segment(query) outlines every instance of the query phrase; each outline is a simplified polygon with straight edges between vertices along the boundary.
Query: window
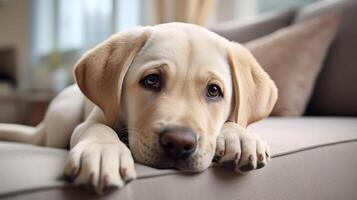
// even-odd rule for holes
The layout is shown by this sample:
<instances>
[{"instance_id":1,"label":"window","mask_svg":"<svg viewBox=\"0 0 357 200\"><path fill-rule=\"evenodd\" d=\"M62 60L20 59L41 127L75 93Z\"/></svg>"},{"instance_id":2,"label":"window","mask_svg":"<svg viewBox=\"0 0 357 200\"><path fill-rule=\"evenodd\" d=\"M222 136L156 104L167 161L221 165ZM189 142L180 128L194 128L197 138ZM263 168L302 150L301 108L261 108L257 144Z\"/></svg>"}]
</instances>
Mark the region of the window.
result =
<instances>
[{"instance_id":1,"label":"window","mask_svg":"<svg viewBox=\"0 0 357 200\"><path fill-rule=\"evenodd\" d=\"M42 80L38 80L39 76L43 77L44 71L55 71L59 69L67 68L68 78L70 78L71 70L76 62L84 51L92 47L105 39L112 34L126 28L132 27L140 24L140 8L141 0L132 0L128 1L124 0L33 0L33 29L32 33L33 37L31 55L32 64L35 72L33 82L41 81L41 83L34 83L36 87L43 85L47 85L52 83L43 84ZM44 74L51 74L51 72L47 72ZM63 87L68 84L64 82Z\"/></svg>"},{"instance_id":2,"label":"window","mask_svg":"<svg viewBox=\"0 0 357 200\"><path fill-rule=\"evenodd\" d=\"M60 89L69 83L73 67L83 52L107 38L111 34L130 27L142 24L154 24L159 1L151 0L32 0L32 35L31 56L32 70L29 70L33 85L35 89L52 89L50 88L41 88L46 85L59 85L57 89ZM238 20L254 16L260 13L297 6L304 5L314 0L216 0L216 6L213 12L211 24L227 21ZM53 72L61 70L66 69L67 76L61 75L62 85L57 82L52 84L53 77L49 77ZM164 0L172 3L173 0Z\"/></svg>"}]
</instances>

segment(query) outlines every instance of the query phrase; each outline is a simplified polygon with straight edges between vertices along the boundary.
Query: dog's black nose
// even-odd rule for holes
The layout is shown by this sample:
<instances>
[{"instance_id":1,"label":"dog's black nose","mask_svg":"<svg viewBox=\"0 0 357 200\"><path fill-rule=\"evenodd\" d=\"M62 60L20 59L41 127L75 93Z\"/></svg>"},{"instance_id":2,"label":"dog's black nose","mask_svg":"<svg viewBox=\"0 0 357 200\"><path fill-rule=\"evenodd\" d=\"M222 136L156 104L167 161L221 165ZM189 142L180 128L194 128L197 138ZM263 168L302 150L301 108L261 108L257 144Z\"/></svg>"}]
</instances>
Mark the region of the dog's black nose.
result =
<instances>
[{"instance_id":1,"label":"dog's black nose","mask_svg":"<svg viewBox=\"0 0 357 200\"><path fill-rule=\"evenodd\" d=\"M176 127L172 128L169 128L164 130L160 133L159 142L162 148L171 158L175 159L184 158L189 156L195 151L197 144L196 138L194 133L189 129L181 127Z\"/></svg>"}]
</instances>

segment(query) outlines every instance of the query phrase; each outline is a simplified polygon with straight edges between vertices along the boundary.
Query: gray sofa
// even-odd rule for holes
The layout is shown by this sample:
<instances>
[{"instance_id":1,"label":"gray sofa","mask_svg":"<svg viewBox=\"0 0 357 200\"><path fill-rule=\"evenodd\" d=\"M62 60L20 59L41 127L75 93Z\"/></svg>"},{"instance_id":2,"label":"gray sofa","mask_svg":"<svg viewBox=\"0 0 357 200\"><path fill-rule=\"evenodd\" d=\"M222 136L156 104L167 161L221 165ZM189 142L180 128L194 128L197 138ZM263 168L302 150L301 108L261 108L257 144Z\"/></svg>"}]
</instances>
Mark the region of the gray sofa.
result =
<instances>
[{"instance_id":1,"label":"gray sofa","mask_svg":"<svg viewBox=\"0 0 357 200\"><path fill-rule=\"evenodd\" d=\"M0 198L5 199L139 199L260 199L268 200L287 199L307 199L311 200L324 199L357 199L357 138L357 37L357 1L320 1L305 7L266 15L242 24L228 24L215 26L212 30L230 39L243 43L299 21L332 9L343 9L343 18L336 38L330 49L321 72L318 78L314 92L306 112L306 116L293 118L272 117L249 126L249 131L257 133L269 143L272 153L272 160L266 167L245 175L237 175L218 166L213 166L201 174L191 174L173 170L159 170L140 165L136 166L139 178L130 183L121 189L100 197L67 184L62 177L62 171L65 159L68 151L7 142L0 142Z\"/></svg>"}]
</instances>

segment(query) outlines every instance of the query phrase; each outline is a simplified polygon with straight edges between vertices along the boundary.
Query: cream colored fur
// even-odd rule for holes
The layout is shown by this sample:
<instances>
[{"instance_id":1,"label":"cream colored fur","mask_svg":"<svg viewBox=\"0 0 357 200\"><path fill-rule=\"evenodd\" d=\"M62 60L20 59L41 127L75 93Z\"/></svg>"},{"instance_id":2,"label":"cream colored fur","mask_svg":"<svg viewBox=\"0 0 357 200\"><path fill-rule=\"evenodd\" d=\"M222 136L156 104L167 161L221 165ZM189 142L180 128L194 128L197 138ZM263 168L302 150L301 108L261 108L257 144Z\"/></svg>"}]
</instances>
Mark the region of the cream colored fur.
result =
<instances>
[{"instance_id":1,"label":"cream colored fur","mask_svg":"<svg viewBox=\"0 0 357 200\"><path fill-rule=\"evenodd\" d=\"M122 187L126 181L136 178L134 161L155 167L173 167L187 171L199 172L209 167L215 154L220 158L220 162L234 162L236 171L246 171L264 166L269 158L268 146L255 135L245 131L246 126L269 115L277 99L277 91L275 85L249 52L243 46L229 41L203 28L194 25L178 23L171 23L156 26L134 28L114 35L84 55L75 68L75 75L78 86L74 85L63 91L51 104L42 124L36 128L28 128L15 125L0 124L0 139L26 142L61 148L71 147L64 174L78 185L91 184L99 194L111 187ZM158 143L158 130L172 125L188 127L197 134L198 146L193 155L184 160L171 160L165 156ZM154 72L162 74L165 85L159 93L149 91L140 86L139 82L144 76ZM206 87L211 83L217 84L222 88L224 96L219 100L212 102L205 98ZM128 132L130 150L119 138L124 132Z\"/></svg>"}]
</instances>

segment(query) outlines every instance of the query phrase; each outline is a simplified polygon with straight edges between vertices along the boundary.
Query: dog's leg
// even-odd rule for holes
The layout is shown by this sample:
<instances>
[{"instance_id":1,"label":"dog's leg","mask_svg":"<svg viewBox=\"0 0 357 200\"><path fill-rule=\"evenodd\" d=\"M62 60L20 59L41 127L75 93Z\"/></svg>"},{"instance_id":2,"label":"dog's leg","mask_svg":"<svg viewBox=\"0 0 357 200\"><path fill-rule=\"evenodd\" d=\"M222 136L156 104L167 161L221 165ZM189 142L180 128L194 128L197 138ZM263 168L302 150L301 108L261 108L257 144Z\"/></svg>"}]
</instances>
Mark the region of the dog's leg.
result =
<instances>
[{"instance_id":1,"label":"dog's leg","mask_svg":"<svg viewBox=\"0 0 357 200\"><path fill-rule=\"evenodd\" d=\"M26 143L38 145L43 145L44 143L44 131L43 124L39 124L37 127L33 127L21 125L13 124L8 124L0 123L0 140L8 141L12 141Z\"/></svg>"},{"instance_id":2,"label":"dog's leg","mask_svg":"<svg viewBox=\"0 0 357 200\"><path fill-rule=\"evenodd\" d=\"M57 95L50 105L46 113L43 121L36 127L32 127L13 124L0 124L0 140L19 142L41 145L59 148L64 148L68 147L71 135L75 127L81 122L83 114L83 109L84 97L76 85L74 85L67 88Z\"/></svg>"},{"instance_id":3,"label":"dog's leg","mask_svg":"<svg viewBox=\"0 0 357 200\"><path fill-rule=\"evenodd\" d=\"M50 104L43 121L45 132L46 130L45 145L46 146L58 148L68 148L72 132L73 132L77 125L83 121L84 103L85 98L82 94L77 86L74 85L67 88L60 93Z\"/></svg>"},{"instance_id":4,"label":"dog's leg","mask_svg":"<svg viewBox=\"0 0 357 200\"><path fill-rule=\"evenodd\" d=\"M235 170L239 172L246 172L254 169L258 169L264 167L269 160L270 156L268 145L263 141L256 135L251 133L248 133L246 129L239 125L231 122L226 122L223 127L220 134L217 139L216 154L220 159L218 160L222 163L229 162L233 162L235 166Z\"/></svg>"},{"instance_id":5,"label":"dog's leg","mask_svg":"<svg viewBox=\"0 0 357 200\"><path fill-rule=\"evenodd\" d=\"M136 174L134 166L134 162L130 151L125 144L120 141L115 131L108 126L104 125L104 117L99 108L95 108L92 112L88 119L76 128L71 139L71 148L65 170L65 176L78 185L83 185L93 187L97 193L101 194L107 190L117 188L123 186L124 182L136 178Z\"/></svg>"}]
</instances>

